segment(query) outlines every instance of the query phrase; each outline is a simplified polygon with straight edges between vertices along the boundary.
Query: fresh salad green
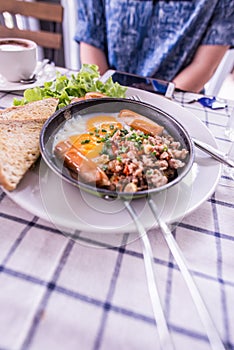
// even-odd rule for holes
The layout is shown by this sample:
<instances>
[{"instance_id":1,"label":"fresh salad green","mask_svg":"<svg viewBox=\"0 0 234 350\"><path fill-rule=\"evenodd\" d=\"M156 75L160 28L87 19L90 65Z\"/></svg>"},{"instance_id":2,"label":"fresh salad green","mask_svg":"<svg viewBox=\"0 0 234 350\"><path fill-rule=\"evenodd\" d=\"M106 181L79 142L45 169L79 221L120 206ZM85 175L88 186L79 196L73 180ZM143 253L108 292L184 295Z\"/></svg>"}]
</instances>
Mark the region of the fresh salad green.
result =
<instances>
[{"instance_id":1,"label":"fresh salad green","mask_svg":"<svg viewBox=\"0 0 234 350\"><path fill-rule=\"evenodd\" d=\"M98 66L95 65L83 64L79 72L75 74L72 74L70 78L57 72L56 80L47 82L44 83L44 87L37 87L25 90L24 95L22 99L14 99L13 103L15 106L22 105L26 104L30 102L40 100L51 97L58 98L59 100L58 108L61 108L69 104L74 97L82 97L88 92L99 92L104 94L110 97L125 97L126 87L121 86L120 84L116 82L114 83L111 77L104 83L100 81L100 75L98 70Z\"/></svg>"}]
</instances>

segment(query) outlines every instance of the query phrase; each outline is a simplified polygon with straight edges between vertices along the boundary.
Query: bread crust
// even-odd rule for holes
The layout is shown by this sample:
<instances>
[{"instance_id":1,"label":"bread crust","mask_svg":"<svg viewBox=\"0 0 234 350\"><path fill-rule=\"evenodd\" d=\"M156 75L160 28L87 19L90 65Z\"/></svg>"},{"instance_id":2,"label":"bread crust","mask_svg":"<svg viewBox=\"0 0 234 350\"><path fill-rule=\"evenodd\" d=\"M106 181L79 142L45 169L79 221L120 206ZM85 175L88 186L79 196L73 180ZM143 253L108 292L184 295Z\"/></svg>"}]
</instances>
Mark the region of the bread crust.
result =
<instances>
[{"instance_id":1,"label":"bread crust","mask_svg":"<svg viewBox=\"0 0 234 350\"><path fill-rule=\"evenodd\" d=\"M57 107L58 103L58 99L54 98L48 98L42 100L31 102L25 105L15 106L10 107L0 111L0 120L25 120L44 119L48 119L49 116L53 113L54 113Z\"/></svg>"},{"instance_id":2,"label":"bread crust","mask_svg":"<svg viewBox=\"0 0 234 350\"><path fill-rule=\"evenodd\" d=\"M11 191L15 189L27 171L35 162L40 155L39 142L40 133L44 123L55 111L58 104L58 100L54 98L51 98L33 102L22 106L10 107L0 112L0 184L6 190Z\"/></svg>"}]
</instances>

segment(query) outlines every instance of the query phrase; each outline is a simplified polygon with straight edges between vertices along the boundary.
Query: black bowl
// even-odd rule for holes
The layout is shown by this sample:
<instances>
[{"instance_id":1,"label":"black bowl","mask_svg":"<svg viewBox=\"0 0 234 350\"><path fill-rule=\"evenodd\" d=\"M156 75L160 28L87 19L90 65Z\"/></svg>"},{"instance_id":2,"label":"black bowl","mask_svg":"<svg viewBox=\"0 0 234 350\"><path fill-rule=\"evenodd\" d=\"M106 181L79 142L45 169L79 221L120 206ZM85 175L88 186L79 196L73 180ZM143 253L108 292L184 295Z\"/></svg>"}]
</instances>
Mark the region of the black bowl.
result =
<instances>
[{"instance_id":1,"label":"black bowl","mask_svg":"<svg viewBox=\"0 0 234 350\"><path fill-rule=\"evenodd\" d=\"M164 190L178 183L190 170L192 166L194 158L194 152L193 143L186 129L174 118L158 108L143 102L135 101L127 99L107 98L100 98L81 101L73 103L56 112L47 120L42 129L40 137L40 148L42 156L46 163L56 174L69 183L93 194L107 198L113 197L136 198L144 196ZM123 109L129 109L150 119L163 126L168 133L173 136L175 140L180 142L182 147L188 149L188 155L185 161L186 165L178 170L178 175L171 181L161 187L140 191L133 193L119 192L117 193L104 188L99 188L83 182L72 177L68 169L64 167L62 162L53 154L53 144L55 135L64 124L68 120L78 115L83 117L89 114L100 113L117 113Z\"/></svg>"}]
</instances>

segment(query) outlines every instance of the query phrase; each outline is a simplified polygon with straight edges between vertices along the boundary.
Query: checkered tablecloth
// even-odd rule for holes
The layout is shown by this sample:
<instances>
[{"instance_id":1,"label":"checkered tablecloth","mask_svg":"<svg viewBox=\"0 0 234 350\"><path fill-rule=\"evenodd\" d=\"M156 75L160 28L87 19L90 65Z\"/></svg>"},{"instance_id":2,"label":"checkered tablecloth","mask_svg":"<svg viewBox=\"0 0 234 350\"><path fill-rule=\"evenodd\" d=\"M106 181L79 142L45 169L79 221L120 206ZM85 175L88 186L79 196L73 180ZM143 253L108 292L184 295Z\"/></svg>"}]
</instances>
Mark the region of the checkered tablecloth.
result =
<instances>
[{"instance_id":1,"label":"checkered tablecloth","mask_svg":"<svg viewBox=\"0 0 234 350\"><path fill-rule=\"evenodd\" d=\"M51 223L43 220L26 211L16 204L1 189L0 197L0 350L75 350L160 349L159 340L147 286L141 245L138 239L127 244L129 232L119 235L120 244L116 245L111 241L104 247L96 241L96 237L82 232L77 232L79 239L75 241L64 235ZM174 233L176 240L184 255L194 279L226 349L234 349L234 187L226 187L218 185L211 197L178 224ZM153 249L155 269L163 308L176 350L207 350L211 348L205 331L180 272L171 255L159 229L152 229L148 234ZM221 149L225 151L230 147L230 143L224 135L224 127L234 106L234 102L228 101L227 108L215 111L202 107L199 103L187 104L183 93L176 96L178 102L193 111L209 127ZM11 106L13 97L20 96L21 92L0 92L0 108ZM231 179L222 179L231 185Z\"/></svg>"}]
</instances>

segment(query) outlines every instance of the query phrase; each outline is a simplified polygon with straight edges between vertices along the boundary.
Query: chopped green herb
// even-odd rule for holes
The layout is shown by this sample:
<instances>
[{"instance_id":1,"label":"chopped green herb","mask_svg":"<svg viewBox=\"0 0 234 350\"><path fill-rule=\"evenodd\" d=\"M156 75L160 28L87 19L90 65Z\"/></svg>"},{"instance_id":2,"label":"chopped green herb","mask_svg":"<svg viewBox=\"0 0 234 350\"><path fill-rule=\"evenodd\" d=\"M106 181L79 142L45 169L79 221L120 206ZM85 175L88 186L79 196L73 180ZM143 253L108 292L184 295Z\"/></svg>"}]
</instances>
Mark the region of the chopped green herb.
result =
<instances>
[{"instance_id":1,"label":"chopped green herb","mask_svg":"<svg viewBox=\"0 0 234 350\"><path fill-rule=\"evenodd\" d=\"M106 137L102 137L100 140L102 141L100 142L106 142L107 141L109 137L107 136Z\"/></svg>"},{"instance_id":2,"label":"chopped green herb","mask_svg":"<svg viewBox=\"0 0 234 350\"><path fill-rule=\"evenodd\" d=\"M122 158L119 156L117 156L116 159L117 160L120 162L122 162Z\"/></svg>"},{"instance_id":3,"label":"chopped green herb","mask_svg":"<svg viewBox=\"0 0 234 350\"><path fill-rule=\"evenodd\" d=\"M108 169L108 165L104 164L103 166L102 164L102 170L105 171Z\"/></svg>"},{"instance_id":4,"label":"chopped green herb","mask_svg":"<svg viewBox=\"0 0 234 350\"><path fill-rule=\"evenodd\" d=\"M119 152L122 153L126 153L128 151L128 147L122 146L121 148L120 146Z\"/></svg>"},{"instance_id":5,"label":"chopped green herb","mask_svg":"<svg viewBox=\"0 0 234 350\"><path fill-rule=\"evenodd\" d=\"M116 133L118 129L116 127L111 134L110 137L111 137Z\"/></svg>"},{"instance_id":6,"label":"chopped green herb","mask_svg":"<svg viewBox=\"0 0 234 350\"><path fill-rule=\"evenodd\" d=\"M81 141L81 144L86 144L90 143L90 140L88 139Z\"/></svg>"}]
</instances>

